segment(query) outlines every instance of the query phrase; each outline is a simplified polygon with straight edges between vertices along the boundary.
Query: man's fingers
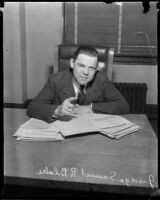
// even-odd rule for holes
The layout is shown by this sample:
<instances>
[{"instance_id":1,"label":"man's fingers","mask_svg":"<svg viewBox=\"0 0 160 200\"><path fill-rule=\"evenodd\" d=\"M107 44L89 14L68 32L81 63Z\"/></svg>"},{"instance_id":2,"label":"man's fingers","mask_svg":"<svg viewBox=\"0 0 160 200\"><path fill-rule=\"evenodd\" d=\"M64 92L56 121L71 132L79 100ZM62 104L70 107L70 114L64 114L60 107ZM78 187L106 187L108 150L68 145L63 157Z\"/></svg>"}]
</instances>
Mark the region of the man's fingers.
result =
<instances>
[{"instance_id":1,"label":"man's fingers","mask_svg":"<svg viewBox=\"0 0 160 200\"><path fill-rule=\"evenodd\" d=\"M77 97L71 97L66 100L71 103L73 103L71 102L77 100Z\"/></svg>"},{"instance_id":2,"label":"man's fingers","mask_svg":"<svg viewBox=\"0 0 160 200\"><path fill-rule=\"evenodd\" d=\"M74 108L74 102L72 102L77 100L77 97L71 97L67 99L63 102L62 107L62 112L63 114L67 114L72 112Z\"/></svg>"},{"instance_id":3,"label":"man's fingers","mask_svg":"<svg viewBox=\"0 0 160 200\"><path fill-rule=\"evenodd\" d=\"M65 104L64 109L68 111L72 111L73 109L73 105L71 104L67 105L66 106Z\"/></svg>"},{"instance_id":4,"label":"man's fingers","mask_svg":"<svg viewBox=\"0 0 160 200\"><path fill-rule=\"evenodd\" d=\"M74 105L73 104L69 102L65 102L64 107L66 108L73 109Z\"/></svg>"}]
</instances>

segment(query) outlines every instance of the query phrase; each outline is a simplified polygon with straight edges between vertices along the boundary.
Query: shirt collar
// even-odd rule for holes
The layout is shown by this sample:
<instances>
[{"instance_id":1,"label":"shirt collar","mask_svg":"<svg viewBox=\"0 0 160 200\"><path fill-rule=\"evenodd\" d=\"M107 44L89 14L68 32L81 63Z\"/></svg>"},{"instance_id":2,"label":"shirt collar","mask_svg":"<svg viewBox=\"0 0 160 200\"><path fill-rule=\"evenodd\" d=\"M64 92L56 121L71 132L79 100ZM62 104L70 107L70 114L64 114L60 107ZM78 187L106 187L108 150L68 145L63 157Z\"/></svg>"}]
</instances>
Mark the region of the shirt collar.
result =
<instances>
[{"instance_id":1,"label":"shirt collar","mask_svg":"<svg viewBox=\"0 0 160 200\"><path fill-rule=\"evenodd\" d=\"M80 91L80 86L73 78L73 86L75 93L76 97L77 97ZM86 93L86 85L84 88L84 93Z\"/></svg>"}]
</instances>

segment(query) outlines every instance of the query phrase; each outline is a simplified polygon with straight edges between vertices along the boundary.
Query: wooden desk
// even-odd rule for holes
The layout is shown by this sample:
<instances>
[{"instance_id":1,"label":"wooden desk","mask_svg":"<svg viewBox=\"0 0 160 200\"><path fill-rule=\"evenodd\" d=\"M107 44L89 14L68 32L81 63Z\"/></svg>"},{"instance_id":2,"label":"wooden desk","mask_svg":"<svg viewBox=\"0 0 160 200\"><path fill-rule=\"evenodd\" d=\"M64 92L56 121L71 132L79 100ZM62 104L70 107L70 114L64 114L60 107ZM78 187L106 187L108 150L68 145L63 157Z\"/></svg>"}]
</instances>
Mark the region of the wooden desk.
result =
<instances>
[{"instance_id":1,"label":"wooden desk","mask_svg":"<svg viewBox=\"0 0 160 200\"><path fill-rule=\"evenodd\" d=\"M4 109L4 180L6 184L14 184L36 186L47 188L57 188L78 190L106 192L111 193L115 193L151 195L156 191L158 186L157 179L157 139L147 118L145 115L138 115L134 114L124 115L123 116L141 126L143 130L137 132L118 140L112 140L100 134L86 135L67 139L61 142L35 142L17 141L12 135L23 122L29 118L25 114L26 110L22 109Z\"/></svg>"}]
</instances>

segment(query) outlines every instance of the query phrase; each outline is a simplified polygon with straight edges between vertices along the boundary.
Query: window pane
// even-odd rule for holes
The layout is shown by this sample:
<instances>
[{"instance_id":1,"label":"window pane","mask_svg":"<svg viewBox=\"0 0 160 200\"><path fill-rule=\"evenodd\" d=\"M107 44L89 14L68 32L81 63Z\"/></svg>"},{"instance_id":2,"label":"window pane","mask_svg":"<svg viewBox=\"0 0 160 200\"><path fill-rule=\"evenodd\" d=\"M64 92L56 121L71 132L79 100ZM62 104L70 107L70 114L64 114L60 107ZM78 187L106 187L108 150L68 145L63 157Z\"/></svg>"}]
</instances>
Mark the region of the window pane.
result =
<instances>
[{"instance_id":1,"label":"window pane","mask_svg":"<svg viewBox=\"0 0 160 200\"><path fill-rule=\"evenodd\" d=\"M122 26L122 37L121 50L120 54L135 55L141 55L153 57L151 56L157 56L157 18L156 3L150 2L150 9L148 13L144 14L142 4L143 3L139 2L137 3L123 3L123 7Z\"/></svg>"},{"instance_id":2,"label":"window pane","mask_svg":"<svg viewBox=\"0 0 160 200\"><path fill-rule=\"evenodd\" d=\"M78 8L78 43L85 43L94 44L105 45L110 46L116 48L117 44L118 36L118 12L119 12L118 8L119 7L114 4L113 5L109 4L107 5L101 2L102 3L79 3Z\"/></svg>"},{"instance_id":3,"label":"window pane","mask_svg":"<svg viewBox=\"0 0 160 200\"><path fill-rule=\"evenodd\" d=\"M67 44L74 44L74 28L75 12L75 4L71 2L67 2L65 3L64 4L64 43Z\"/></svg>"}]
</instances>

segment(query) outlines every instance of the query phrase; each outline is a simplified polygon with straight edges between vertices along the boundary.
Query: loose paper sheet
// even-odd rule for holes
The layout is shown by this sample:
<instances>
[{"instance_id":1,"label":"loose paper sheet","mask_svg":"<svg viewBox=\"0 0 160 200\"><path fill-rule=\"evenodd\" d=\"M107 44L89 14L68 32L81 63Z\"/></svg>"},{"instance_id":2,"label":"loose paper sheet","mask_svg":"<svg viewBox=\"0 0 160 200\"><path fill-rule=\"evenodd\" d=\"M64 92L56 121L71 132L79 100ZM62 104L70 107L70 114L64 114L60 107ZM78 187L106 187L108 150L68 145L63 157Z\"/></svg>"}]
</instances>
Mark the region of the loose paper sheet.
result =
<instances>
[{"instance_id":1,"label":"loose paper sheet","mask_svg":"<svg viewBox=\"0 0 160 200\"><path fill-rule=\"evenodd\" d=\"M84 133L92 132L96 132L100 131L99 128L97 128L91 120L83 118L75 118L70 121L66 122L60 121L58 120L54 122L54 124L57 128L62 134L64 136L68 136Z\"/></svg>"}]
</instances>

